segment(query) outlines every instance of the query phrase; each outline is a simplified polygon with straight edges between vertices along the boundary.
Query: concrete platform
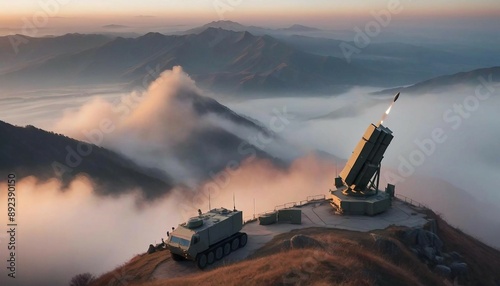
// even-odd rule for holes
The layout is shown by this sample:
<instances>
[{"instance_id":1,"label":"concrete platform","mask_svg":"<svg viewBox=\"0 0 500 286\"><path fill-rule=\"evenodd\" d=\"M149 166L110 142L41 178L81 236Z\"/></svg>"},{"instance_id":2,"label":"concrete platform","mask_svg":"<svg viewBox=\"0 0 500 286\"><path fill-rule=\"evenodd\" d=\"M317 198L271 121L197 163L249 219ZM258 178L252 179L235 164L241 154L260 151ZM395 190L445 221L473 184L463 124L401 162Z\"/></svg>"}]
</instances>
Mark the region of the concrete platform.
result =
<instances>
[{"instance_id":1,"label":"concrete platform","mask_svg":"<svg viewBox=\"0 0 500 286\"><path fill-rule=\"evenodd\" d=\"M384 212L390 208L391 202L391 198L386 192L380 191L376 194L370 196L364 197L346 196L342 191L342 189L338 189L331 192L331 196L333 204L338 208L339 212L344 214L357 215L367 215L371 216L379 214Z\"/></svg>"},{"instance_id":2,"label":"concrete platform","mask_svg":"<svg viewBox=\"0 0 500 286\"><path fill-rule=\"evenodd\" d=\"M208 270L242 260L249 256L268 242L275 236L279 234L288 232L294 229L317 227L334 228L367 232L378 229L384 229L392 225L412 227L422 226L426 224L427 220L421 210L405 203L396 198L389 209L385 212L375 216L351 215L342 215L336 214L334 208L330 205L330 201L326 200L309 203L305 205L297 207L302 210L302 224L298 225L294 224L280 223L269 225L259 225L258 221L245 224L242 231L248 233L248 242L246 246L238 250L221 260L207 267ZM169 278L178 277L193 273L201 272L192 261L188 261L176 262L170 259L159 265L155 270L152 278ZM165 251L165 255L170 255L168 251Z\"/></svg>"}]
</instances>

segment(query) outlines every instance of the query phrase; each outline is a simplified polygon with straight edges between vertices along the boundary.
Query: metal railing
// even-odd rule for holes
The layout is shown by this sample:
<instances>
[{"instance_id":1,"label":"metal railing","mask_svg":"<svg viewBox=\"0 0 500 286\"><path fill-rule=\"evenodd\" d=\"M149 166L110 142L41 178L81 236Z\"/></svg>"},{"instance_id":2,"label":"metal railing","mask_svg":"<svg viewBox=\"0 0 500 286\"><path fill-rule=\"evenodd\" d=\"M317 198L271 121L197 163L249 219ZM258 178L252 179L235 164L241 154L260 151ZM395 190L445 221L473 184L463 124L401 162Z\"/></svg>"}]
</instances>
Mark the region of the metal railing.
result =
<instances>
[{"instance_id":1,"label":"metal railing","mask_svg":"<svg viewBox=\"0 0 500 286\"><path fill-rule=\"evenodd\" d=\"M413 206L421 208L430 209L428 206L417 201L413 200L413 199L403 195L395 193L395 197L399 199L405 203L409 204Z\"/></svg>"},{"instance_id":2,"label":"metal railing","mask_svg":"<svg viewBox=\"0 0 500 286\"><path fill-rule=\"evenodd\" d=\"M316 195L306 196L306 200L302 200L297 202L290 202L283 204L275 206L274 210L270 210L256 214L251 218L245 219L245 223L248 222L254 221L259 217L261 216L270 214L282 209L285 209L295 207L300 207L306 205L310 203L326 200L326 195L324 194L320 194Z\"/></svg>"},{"instance_id":3,"label":"metal railing","mask_svg":"<svg viewBox=\"0 0 500 286\"><path fill-rule=\"evenodd\" d=\"M302 200L297 202L290 202L283 204L275 206L274 210L270 210L256 214L251 217L244 219L245 223L256 221L260 216L267 215L271 214L279 210L294 207L301 207L306 205L310 203L326 200L326 194L317 194L319 195L306 196L306 200ZM405 203L419 208L430 209L428 206L413 199L409 197L396 193L394 196Z\"/></svg>"}]
</instances>

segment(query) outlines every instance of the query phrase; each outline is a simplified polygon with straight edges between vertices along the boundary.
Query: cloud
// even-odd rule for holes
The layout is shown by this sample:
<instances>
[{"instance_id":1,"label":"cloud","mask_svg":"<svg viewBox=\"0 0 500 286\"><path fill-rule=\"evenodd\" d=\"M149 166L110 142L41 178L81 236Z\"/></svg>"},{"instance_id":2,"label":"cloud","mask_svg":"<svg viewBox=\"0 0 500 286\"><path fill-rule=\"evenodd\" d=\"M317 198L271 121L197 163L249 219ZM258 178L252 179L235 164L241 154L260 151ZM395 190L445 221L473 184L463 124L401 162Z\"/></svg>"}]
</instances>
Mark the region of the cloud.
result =
<instances>
[{"instance_id":1,"label":"cloud","mask_svg":"<svg viewBox=\"0 0 500 286\"><path fill-rule=\"evenodd\" d=\"M328 191L332 186L336 161L330 158L323 158L314 153L310 153L297 159L287 168L278 168L268 160L259 159L247 160L238 168L228 168L220 172L201 185L198 194L178 193L173 196L173 200L179 202L178 211L186 219L195 214L197 209L208 210L209 198L212 208L217 207L231 208L233 204L233 193L235 197L237 209L243 210L245 219L251 218L254 213L254 199L256 214L271 210L281 204L306 200L308 196L321 195L327 195Z\"/></svg>"},{"instance_id":2,"label":"cloud","mask_svg":"<svg viewBox=\"0 0 500 286\"><path fill-rule=\"evenodd\" d=\"M188 75L184 73L181 67L177 66L171 71L166 71L162 73L158 79L151 84L144 98L132 112L129 117L124 118L120 131L132 133L146 141L162 144L175 144L186 140L190 133L196 128L204 125L194 108L193 101L197 96L201 96L202 92L196 87L195 83Z\"/></svg>"},{"instance_id":3,"label":"cloud","mask_svg":"<svg viewBox=\"0 0 500 286\"><path fill-rule=\"evenodd\" d=\"M191 171L176 155L175 148L190 140L192 135L200 131L218 127L201 115L195 108L196 100L203 96L201 91L196 86L194 81L178 66L171 70L164 71L148 88L145 92L136 92L123 96L116 102L110 102L99 97L95 98L78 109L67 112L53 129L71 137L96 144L119 152L133 159L143 166L159 168L165 171L174 178L186 178Z\"/></svg>"},{"instance_id":4,"label":"cloud","mask_svg":"<svg viewBox=\"0 0 500 286\"><path fill-rule=\"evenodd\" d=\"M119 102L112 103L101 98L97 97L77 110L67 112L54 129L75 138L83 140L89 140L85 133L93 129L102 129L99 124L104 120L110 120L113 126L112 131L100 142L103 146L115 144L117 140L131 137L156 144L165 144L170 145L184 140L195 127L201 124L199 117L193 108L193 98L202 94L193 81L178 65L171 70L164 71L143 93L135 91L129 95L123 96Z\"/></svg>"},{"instance_id":5,"label":"cloud","mask_svg":"<svg viewBox=\"0 0 500 286\"><path fill-rule=\"evenodd\" d=\"M72 276L86 271L97 275L110 270L128 260L136 254L146 252L149 243L160 242L168 227L181 219L174 213L175 203L165 198L149 204L139 211L135 206L138 192L116 197L102 197L93 193L90 182L85 178L79 178L73 181L68 189L61 193L61 184L55 180L39 183L33 176L17 182L17 246L16 250L17 260L17 276L14 284L6 283L1 285L66 285ZM1 281L5 282L7 269L3 266L0 271ZM6 192L1 192L0 199L6 202ZM0 236L0 245L5 246L4 242L5 236ZM0 256L3 262L7 259L3 250ZM5 225L1 225L2 234L6 233ZM0 183L5 186L5 182Z\"/></svg>"}]
</instances>

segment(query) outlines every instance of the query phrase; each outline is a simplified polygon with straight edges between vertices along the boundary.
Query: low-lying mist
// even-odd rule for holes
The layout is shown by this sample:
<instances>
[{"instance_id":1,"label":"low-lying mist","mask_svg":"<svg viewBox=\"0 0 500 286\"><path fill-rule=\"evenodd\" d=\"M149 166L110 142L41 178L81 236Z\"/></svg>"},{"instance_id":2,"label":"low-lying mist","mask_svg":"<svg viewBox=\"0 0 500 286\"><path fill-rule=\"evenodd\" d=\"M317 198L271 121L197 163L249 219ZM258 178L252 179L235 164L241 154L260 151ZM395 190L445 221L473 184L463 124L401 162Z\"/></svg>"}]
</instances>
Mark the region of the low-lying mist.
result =
<instances>
[{"instance_id":1,"label":"low-lying mist","mask_svg":"<svg viewBox=\"0 0 500 286\"><path fill-rule=\"evenodd\" d=\"M73 181L70 187L63 192L60 191L61 185L55 180L39 184L33 176L17 182L17 245L16 250L17 258L17 276L13 284L1 284L5 285L67 285L73 275L85 272L90 272L97 275L111 270L134 256L145 251L150 243L159 242L166 232L166 226L178 221L180 217L176 215L174 201L162 199L150 204L139 211L136 207L137 198L134 194L124 195L115 198L98 196L93 192L90 182L85 178L79 178ZM0 238L2 248L7 238L3 224ZM11 283L11 279L6 281L7 269L2 267L0 273L3 281ZM0 199L5 202L7 196L6 192L1 192Z\"/></svg>"},{"instance_id":2,"label":"low-lying mist","mask_svg":"<svg viewBox=\"0 0 500 286\"><path fill-rule=\"evenodd\" d=\"M178 178L189 172L176 158L172 151L174 146L187 140L194 128L202 128L210 123L205 123L193 108L192 97L202 93L179 66L170 71L166 71L154 82L150 86L147 91L135 91L131 94L123 96L119 102L111 102L100 97L95 97L78 109L67 112L54 128L55 131L65 134L73 138L85 141L114 150L127 155L142 165L150 167L157 167Z\"/></svg>"},{"instance_id":3,"label":"low-lying mist","mask_svg":"<svg viewBox=\"0 0 500 286\"><path fill-rule=\"evenodd\" d=\"M32 176L17 183L18 197L18 254L17 260L18 278L15 285L64 285L76 274L90 272L97 275L110 270L132 258L136 254L144 253L150 243L159 243L169 228L197 215L197 209L207 210L210 196L211 208L220 207L233 208L233 194L237 209L243 210L245 219L251 219L253 215L274 209L277 204L305 200L308 195L325 194L331 179L327 176L318 177L317 174L329 174L333 172L333 164L328 160L324 160L312 154L295 161L287 170L278 169L269 162L261 159L249 160L236 170L227 169L202 185L201 189L193 193L177 190L170 195L152 202L143 203L139 209L136 201L140 198L139 189L117 197L104 197L96 195L93 191L91 182L85 177L78 178L62 193L60 183L56 180L40 183ZM6 202L6 194L2 193L0 199ZM6 277L6 270L2 269L1 277Z\"/></svg>"},{"instance_id":4,"label":"low-lying mist","mask_svg":"<svg viewBox=\"0 0 500 286\"><path fill-rule=\"evenodd\" d=\"M85 179L76 179L67 191L61 192L57 180L37 185L32 177L19 182L20 258L20 271L31 271L22 275L25 286L43 278L50 284L63 284L73 275L87 271L97 274L110 270L133 256L146 250L149 243L158 242L168 229L196 214L198 209L208 210L209 200L211 207L233 208L233 194L237 209L243 210L245 219L283 204L306 199L309 195L326 194L333 185L333 179L340 170L369 124L378 122L392 100L392 96L373 96L370 88L356 88L341 96L319 97L268 98L224 103L235 112L259 120L261 129L227 119L216 114L206 115L193 108L193 95L203 94L180 68L165 72L146 92L124 96L116 105L102 97L94 99L61 118L54 129L69 136L88 141L120 152L143 165L162 169L190 188L177 188L167 196L137 207L137 194L144 190L113 197L97 197ZM388 182L396 184L396 192L428 205L456 226L498 248L498 224L500 196L497 191L500 154L497 143L500 139L498 110L500 86L493 84L483 88L458 86L444 92L415 95L402 93L385 122L395 136L383 159L382 187ZM175 148L186 143L194 132L220 130L232 135L206 145L203 136L195 137L201 141L197 148L212 148L202 156L216 157L223 167L214 170L209 163L192 172L192 166L179 158ZM247 156L234 158L234 153L228 154L235 145L227 145L226 138L236 138L238 142L255 142ZM259 156L256 150L262 150L279 157L289 157L287 166L277 165L271 156ZM278 121L277 112L287 116ZM265 129L273 131L274 135L264 134ZM281 121L280 129L272 127ZM220 154L212 150L224 150Z\"/></svg>"},{"instance_id":5,"label":"low-lying mist","mask_svg":"<svg viewBox=\"0 0 500 286\"><path fill-rule=\"evenodd\" d=\"M382 173L382 184L387 182L396 184L396 193L405 195L416 201L427 205L442 215L451 223L489 244L499 248L498 238L500 234L497 218L500 214L500 194L495 188L499 181L497 175L500 171L500 150L497 143L500 139L498 109L500 102L499 92L500 87L496 78L486 82L478 80L477 86L456 86L447 90L434 93L410 94L402 93L383 124L394 132L395 137L386 152L382 164L385 169ZM265 121L270 115L270 106L286 104L289 114L293 115L289 126L281 135L287 140L297 145L331 153L343 159L347 159L370 123L377 124L392 101L392 96L375 96L370 94L374 89L358 88L340 96L320 98L273 98L250 101L229 103L230 107L239 112L252 114L255 118ZM318 178L326 175L333 179L334 174L318 174Z\"/></svg>"},{"instance_id":6,"label":"low-lying mist","mask_svg":"<svg viewBox=\"0 0 500 286\"><path fill-rule=\"evenodd\" d=\"M53 128L54 131L116 151L125 155L143 166L157 168L164 171L171 179L180 184L186 184L192 187L226 167L227 163L234 161L238 164L244 159L250 156L262 158L275 159L269 153L280 140L272 132L281 128L287 121L285 111L277 110L276 122L269 127L263 126L249 118L241 117L212 99L205 96L192 79L179 66L165 71L144 91L135 91L115 103L100 97L96 97L76 110L68 111ZM288 155L285 151L287 145L281 144L279 150L283 158L289 159L295 155L291 147Z\"/></svg>"},{"instance_id":7,"label":"low-lying mist","mask_svg":"<svg viewBox=\"0 0 500 286\"><path fill-rule=\"evenodd\" d=\"M228 168L204 183L195 195L184 192L177 192L171 199L178 202L179 210L184 218L195 216L197 209L208 210L209 202L212 208L218 207L233 208L233 195L236 208L243 211L245 220L251 219L254 215L268 211L274 210L276 206L292 202L298 202L306 200L308 196L325 195L330 187L335 167L334 161L330 158L322 158L316 154L310 153L296 160L286 169L278 168L266 160L258 159L245 161L239 168L235 169Z\"/></svg>"}]
</instances>

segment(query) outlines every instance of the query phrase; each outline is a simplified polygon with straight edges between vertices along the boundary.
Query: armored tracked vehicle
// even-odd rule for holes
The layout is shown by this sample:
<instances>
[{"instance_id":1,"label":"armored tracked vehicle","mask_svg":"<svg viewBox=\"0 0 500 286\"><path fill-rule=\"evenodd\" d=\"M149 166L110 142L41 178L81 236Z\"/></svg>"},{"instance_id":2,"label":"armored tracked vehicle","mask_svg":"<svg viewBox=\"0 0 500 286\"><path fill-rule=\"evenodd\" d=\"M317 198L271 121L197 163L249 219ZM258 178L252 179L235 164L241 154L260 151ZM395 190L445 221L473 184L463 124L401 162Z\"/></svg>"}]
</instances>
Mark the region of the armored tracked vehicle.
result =
<instances>
[{"instance_id":1,"label":"armored tracked vehicle","mask_svg":"<svg viewBox=\"0 0 500 286\"><path fill-rule=\"evenodd\" d=\"M245 246L247 242L247 234L240 232L243 226L242 211L230 210L223 208L217 208L205 213L199 212L198 216L190 218L187 222L181 224L170 233L168 233L168 238L166 244L170 252L173 259L177 261L185 259L195 261L198 267L202 269L238 249Z\"/></svg>"}]
</instances>

